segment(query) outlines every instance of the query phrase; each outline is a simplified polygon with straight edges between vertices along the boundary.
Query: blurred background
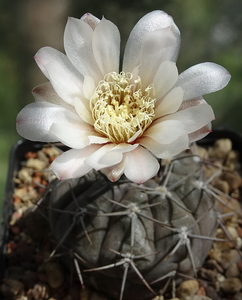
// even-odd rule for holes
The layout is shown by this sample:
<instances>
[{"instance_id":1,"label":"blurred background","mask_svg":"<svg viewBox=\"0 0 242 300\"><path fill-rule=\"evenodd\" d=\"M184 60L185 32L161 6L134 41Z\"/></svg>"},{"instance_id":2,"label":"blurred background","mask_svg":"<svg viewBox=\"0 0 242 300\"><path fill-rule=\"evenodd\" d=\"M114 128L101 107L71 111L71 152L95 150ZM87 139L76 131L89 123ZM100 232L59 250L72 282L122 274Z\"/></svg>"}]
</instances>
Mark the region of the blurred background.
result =
<instances>
[{"instance_id":1,"label":"blurred background","mask_svg":"<svg viewBox=\"0 0 242 300\"><path fill-rule=\"evenodd\" d=\"M8 165L8 157L11 146L20 138L15 131L15 119L18 112L27 104L33 101L31 90L34 86L46 81L32 58L39 48L48 45L63 51L63 32L68 16L81 17L85 12L89 12L100 18L104 15L108 19L115 23L120 29L122 37L122 50L130 31L139 18L148 12L157 9L164 10L173 17L181 32L182 38L181 50L178 60L178 68L180 72L197 63L211 61L222 65L231 73L232 79L229 85L221 91L204 97L213 106L216 116L216 120L213 126L225 126L242 132L242 102L241 98L242 66L242 0L240 0L152 0L24 0L0 0L0 102L1 100L0 120L0 204L4 194Z\"/></svg>"}]
</instances>

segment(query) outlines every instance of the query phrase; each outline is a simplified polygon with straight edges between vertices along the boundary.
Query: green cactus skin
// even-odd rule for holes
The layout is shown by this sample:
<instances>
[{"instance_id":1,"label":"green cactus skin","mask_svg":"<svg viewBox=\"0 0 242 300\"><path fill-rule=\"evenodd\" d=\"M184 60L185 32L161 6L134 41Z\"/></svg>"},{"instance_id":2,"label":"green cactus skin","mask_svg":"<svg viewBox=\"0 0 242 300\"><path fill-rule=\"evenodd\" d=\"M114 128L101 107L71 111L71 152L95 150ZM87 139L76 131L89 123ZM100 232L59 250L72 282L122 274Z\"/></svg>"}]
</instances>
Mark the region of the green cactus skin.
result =
<instances>
[{"instance_id":1,"label":"green cactus skin","mask_svg":"<svg viewBox=\"0 0 242 300\"><path fill-rule=\"evenodd\" d=\"M52 232L57 242L56 251L65 251L69 248L77 259L84 283L114 299L132 300L149 299L165 287L170 277L174 277L177 283L181 282L183 275L195 276L198 269L203 263L211 246L213 236L217 227L216 215L217 213L215 201L198 185L203 183L203 168L201 160L197 160L193 155L182 155L162 167L160 173L154 178L141 185L132 183L122 177L117 183L110 182L101 174L94 171L81 178L64 181L55 181L52 185L52 191L48 200L50 204L49 221Z\"/></svg>"}]
</instances>

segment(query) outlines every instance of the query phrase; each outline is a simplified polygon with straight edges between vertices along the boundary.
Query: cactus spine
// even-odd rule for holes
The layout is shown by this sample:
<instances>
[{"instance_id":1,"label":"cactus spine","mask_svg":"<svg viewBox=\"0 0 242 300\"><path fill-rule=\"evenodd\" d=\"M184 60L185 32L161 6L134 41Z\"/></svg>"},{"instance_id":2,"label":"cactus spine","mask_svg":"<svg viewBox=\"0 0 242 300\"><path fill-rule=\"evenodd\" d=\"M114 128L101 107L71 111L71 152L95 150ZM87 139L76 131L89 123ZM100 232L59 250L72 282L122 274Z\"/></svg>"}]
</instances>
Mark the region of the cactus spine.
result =
<instances>
[{"instance_id":1,"label":"cactus spine","mask_svg":"<svg viewBox=\"0 0 242 300\"><path fill-rule=\"evenodd\" d=\"M166 285L172 277L177 283L181 282L184 276L196 276L197 270L201 267L210 248L217 225L217 194L209 189L209 182L222 172L218 167L210 179L205 178L204 161L191 153L183 153L169 162L165 162L157 176L141 185L132 183L122 177L117 183L111 183L100 174L94 171L79 179L75 179L54 183L48 200L50 204L49 220L53 234L58 242L55 251L66 251L66 248L71 250L80 271L80 278L82 282L105 294L112 299L150 299L157 293L166 288Z\"/></svg>"}]
</instances>

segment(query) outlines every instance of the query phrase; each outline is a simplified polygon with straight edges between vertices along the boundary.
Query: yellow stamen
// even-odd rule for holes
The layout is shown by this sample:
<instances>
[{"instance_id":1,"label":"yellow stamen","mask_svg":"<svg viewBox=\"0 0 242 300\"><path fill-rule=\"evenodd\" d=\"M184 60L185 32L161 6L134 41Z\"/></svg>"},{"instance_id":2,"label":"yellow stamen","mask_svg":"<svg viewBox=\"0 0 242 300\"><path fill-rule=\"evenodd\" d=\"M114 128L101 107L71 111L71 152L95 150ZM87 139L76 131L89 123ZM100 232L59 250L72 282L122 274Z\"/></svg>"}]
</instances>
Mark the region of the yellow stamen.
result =
<instances>
[{"instance_id":1,"label":"yellow stamen","mask_svg":"<svg viewBox=\"0 0 242 300\"><path fill-rule=\"evenodd\" d=\"M142 89L141 79L137 76L137 80L133 80L133 77L131 73L127 73L121 72L120 74L113 72L106 75L102 81L100 81L90 102L92 114L94 121L94 126L95 130L108 138L112 143L125 143L132 139L132 137L138 138L152 122L154 117L155 95L153 86L151 85L144 89Z\"/></svg>"}]
</instances>

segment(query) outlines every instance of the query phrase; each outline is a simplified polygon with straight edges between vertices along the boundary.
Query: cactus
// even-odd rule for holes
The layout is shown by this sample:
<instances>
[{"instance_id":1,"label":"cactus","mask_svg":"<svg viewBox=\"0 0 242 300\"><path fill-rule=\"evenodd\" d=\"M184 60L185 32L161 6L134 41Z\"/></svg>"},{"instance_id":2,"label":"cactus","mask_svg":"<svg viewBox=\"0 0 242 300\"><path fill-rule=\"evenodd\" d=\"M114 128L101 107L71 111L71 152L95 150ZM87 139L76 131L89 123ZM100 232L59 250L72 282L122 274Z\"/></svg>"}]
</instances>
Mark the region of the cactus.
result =
<instances>
[{"instance_id":1,"label":"cactus","mask_svg":"<svg viewBox=\"0 0 242 300\"><path fill-rule=\"evenodd\" d=\"M139 20L130 34L120 67L120 35L116 26L105 18L99 19L88 12L81 19L69 18L65 29L64 40L65 55L50 47L42 47L34 57L43 74L48 78L49 83L37 86L33 91L36 102L26 106L17 116L17 130L20 135L33 141L60 142L69 148L51 163L51 168L61 182L56 181L51 184L51 191L46 198L49 208L49 225L57 244L51 255L62 254L67 250L71 253L81 284L87 284L114 299L149 299L166 288L171 278L178 284L184 276L194 277L210 249L217 226L217 202L224 204L217 191L210 188L209 183L221 170L206 178L204 162L191 152L179 153L211 131L211 122L214 118L213 109L203 100L203 95L222 89L230 81L230 75L226 69L213 63L203 63L192 67L179 75L175 64L180 46L180 31L171 17L164 12L158 10L149 13ZM170 162L159 160L174 157ZM112 182L105 178L104 173Z\"/></svg>"},{"instance_id":2,"label":"cactus","mask_svg":"<svg viewBox=\"0 0 242 300\"><path fill-rule=\"evenodd\" d=\"M182 154L170 161L162 162L162 166L157 176L141 185L132 183L123 176L118 182L113 183L100 173L92 171L82 178L54 182L47 200L50 206L49 213L49 221L52 232L57 242L53 255L58 251L65 252L67 248L72 252L75 264L82 284L86 284L105 294L112 299L151 299L156 293L164 291L171 278L177 283L181 282L184 275L193 277L202 265L210 248L217 225L217 199L221 201L218 195L209 188L208 184L213 178L221 173L219 169L207 180L205 170L206 163L190 151Z\"/></svg>"}]
</instances>

